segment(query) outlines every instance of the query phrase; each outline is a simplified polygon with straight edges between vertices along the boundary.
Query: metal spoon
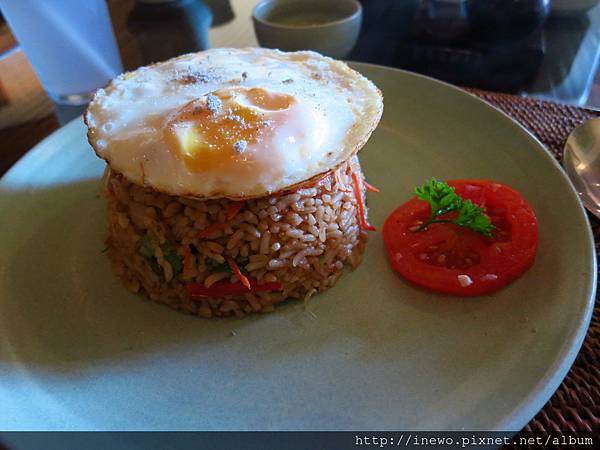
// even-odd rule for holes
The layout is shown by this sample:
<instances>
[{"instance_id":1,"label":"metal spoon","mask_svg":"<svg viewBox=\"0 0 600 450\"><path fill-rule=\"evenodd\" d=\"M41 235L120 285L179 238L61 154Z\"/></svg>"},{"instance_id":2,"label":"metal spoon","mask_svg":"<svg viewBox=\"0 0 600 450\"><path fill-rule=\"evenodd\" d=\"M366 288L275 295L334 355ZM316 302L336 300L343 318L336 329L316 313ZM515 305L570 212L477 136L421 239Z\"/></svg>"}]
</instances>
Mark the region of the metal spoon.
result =
<instances>
[{"instance_id":1,"label":"metal spoon","mask_svg":"<svg viewBox=\"0 0 600 450\"><path fill-rule=\"evenodd\" d=\"M600 219L600 118L595 118L585 122L573 130L566 141L563 159L563 163L566 171L581 199L585 207L593 214Z\"/></svg>"}]
</instances>

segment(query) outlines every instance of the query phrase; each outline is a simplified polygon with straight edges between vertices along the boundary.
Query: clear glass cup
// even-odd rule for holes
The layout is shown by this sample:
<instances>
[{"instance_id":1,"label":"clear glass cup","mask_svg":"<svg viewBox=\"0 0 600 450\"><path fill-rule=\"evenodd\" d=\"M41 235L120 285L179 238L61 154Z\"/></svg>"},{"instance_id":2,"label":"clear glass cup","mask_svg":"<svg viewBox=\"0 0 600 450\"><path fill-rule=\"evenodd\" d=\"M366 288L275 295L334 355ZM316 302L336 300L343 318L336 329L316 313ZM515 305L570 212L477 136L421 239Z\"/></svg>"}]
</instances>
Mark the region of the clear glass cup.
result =
<instances>
[{"instance_id":1,"label":"clear glass cup","mask_svg":"<svg viewBox=\"0 0 600 450\"><path fill-rule=\"evenodd\" d=\"M87 103L96 89L107 84L109 80L122 72L122 66L109 14L105 0L0 0L0 8L17 40L24 51L51 99L59 104L80 105Z\"/></svg>"}]
</instances>

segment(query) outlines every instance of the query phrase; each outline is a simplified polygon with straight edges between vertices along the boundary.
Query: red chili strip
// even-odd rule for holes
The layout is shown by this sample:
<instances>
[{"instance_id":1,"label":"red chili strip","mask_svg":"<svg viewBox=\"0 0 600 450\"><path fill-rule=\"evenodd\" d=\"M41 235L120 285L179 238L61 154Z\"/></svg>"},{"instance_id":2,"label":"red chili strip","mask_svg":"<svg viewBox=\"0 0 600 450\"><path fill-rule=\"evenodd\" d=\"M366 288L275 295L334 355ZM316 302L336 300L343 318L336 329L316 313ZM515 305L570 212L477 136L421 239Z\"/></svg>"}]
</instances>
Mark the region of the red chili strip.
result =
<instances>
[{"instance_id":1,"label":"red chili strip","mask_svg":"<svg viewBox=\"0 0 600 450\"><path fill-rule=\"evenodd\" d=\"M231 295L241 295L249 292L247 288L241 283L232 283L226 280L222 280L213 284L208 288L205 287L203 283L191 283L187 285L187 289L189 296L193 299L199 299L221 297ZM250 287L250 292L265 292L278 291L283 289L282 284L278 282L271 282L260 284L254 278L249 280Z\"/></svg>"},{"instance_id":2,"label":"red chili strip","mask_svg":"<svg viewBox=\"0 0 600 450\"><path fill-rule=\"evenodd\" d=\"M358 205L359 211L359 219L360 227L365 230L374 231L377 229L369 224L366 220L365 214L365 210L360 190L360 183L358 177L354 171L352 171L351 175L353 183L353 188L356 200Z\"/></svg>"},{"instance_id":3,"label":"red chili strip","mask_svg":"<svg viewBox=\"0 0 600 450\"><path fill-rule=\"evenodd\" d=\"M190 272L191 268L191 251L189 246L186 246L184 255L183 266L183 274L184 276Z\"/></svg>"},{"instance_id":4,"label":"red chili strip","mask_svg":"<svg viewBox=\"0 0 600 450\"><path fill-rule=\"evenodd\" d=\"M236 262L231 257L227 257L227 261L229 265L229 266L234 274L243 285L249 290L251 289L251 286L249 281L247 277L241 273L241 272Z\"/></svg>"}]
</instances>

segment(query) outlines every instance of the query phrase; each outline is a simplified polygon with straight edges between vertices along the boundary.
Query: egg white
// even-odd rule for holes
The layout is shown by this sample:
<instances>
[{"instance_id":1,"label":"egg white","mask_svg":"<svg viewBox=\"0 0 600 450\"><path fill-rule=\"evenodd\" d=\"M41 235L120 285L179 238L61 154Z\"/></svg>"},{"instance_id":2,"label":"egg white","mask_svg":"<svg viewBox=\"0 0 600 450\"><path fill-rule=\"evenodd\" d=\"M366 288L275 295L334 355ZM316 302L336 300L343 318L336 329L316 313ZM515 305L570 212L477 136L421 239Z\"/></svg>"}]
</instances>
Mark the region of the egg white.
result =
<instances>
[{"instance_id":1,"label":"egg white","mask_svg":"<svg viewBox=\"0 0 600 450\"><path fill-rule=\"evenodd\" d=\"M173 195L207 198L225 197L235 199L253 198L284 190L331 170L354 155L364 144L379 122L383 109L382 95L373 83L343 63L310 51L287 53L276 50L250 48L246 49L215 49L186 55L124 74L113 80L107 88L98 90L84 116L88 129L88 139L98 156L106 160L112 169L121 173L131 181ZM279 92L293 96L296 102L286 120L275 128L268 142L258 142L246 150L254 157L252 176L240 176L238 171L227 167L205 171L191 170L165 136L165 130L174 114L188 103L216 90L239 87L259 87L270 92Z\"/></svg>"}]
</instances>

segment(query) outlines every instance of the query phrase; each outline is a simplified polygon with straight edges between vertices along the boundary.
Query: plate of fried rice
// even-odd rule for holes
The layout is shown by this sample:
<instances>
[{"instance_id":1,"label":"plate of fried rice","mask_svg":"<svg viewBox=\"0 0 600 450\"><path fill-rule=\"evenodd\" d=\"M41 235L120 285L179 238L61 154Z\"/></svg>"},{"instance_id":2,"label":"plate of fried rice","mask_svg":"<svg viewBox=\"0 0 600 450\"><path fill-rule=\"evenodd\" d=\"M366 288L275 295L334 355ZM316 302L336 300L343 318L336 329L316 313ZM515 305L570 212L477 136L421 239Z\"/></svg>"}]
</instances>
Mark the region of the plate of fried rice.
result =
<instances>
[{"instance_id":1,"label":"plate of fried rice","mask_svg":"<svg viewBox=\"0 0 600 450\"><path fill-rule=\"evenodd\" d=\"M170 185L150 160L128 165L103 152L103 138L79 117L35 147L0 180L0 428L19 430L520 430L540 409L562 381L580 348L591 316L596 276L592 235L577 195L554 159L532 135L498 110L460 89L412 73L371 65L350 65L382 91L386 106L380 122L364 115L363 140L324 168L306 165L306 178L291 173L288 183L274 188L224 185L209 189L182 178ZM412 196L413 188L433 176L439 179L473 178L492 179L514 186L530 201L539 221L539 251L534 265L525 276L494 294L471 298L450 297L414 287L396 276L388 262L379 230L391 210ZM172 119L177 140L196 131L186 126L186 111ZM247 101L254 93L248 90L234 93ZM205 189L202 195L190 195L186 188ZM236 138L235 150L244 151L246 143ZM291 93L294 86L286 80L280 84ZM167 158L159 166L173 168Z\"/></svg>"}]
</instances>

